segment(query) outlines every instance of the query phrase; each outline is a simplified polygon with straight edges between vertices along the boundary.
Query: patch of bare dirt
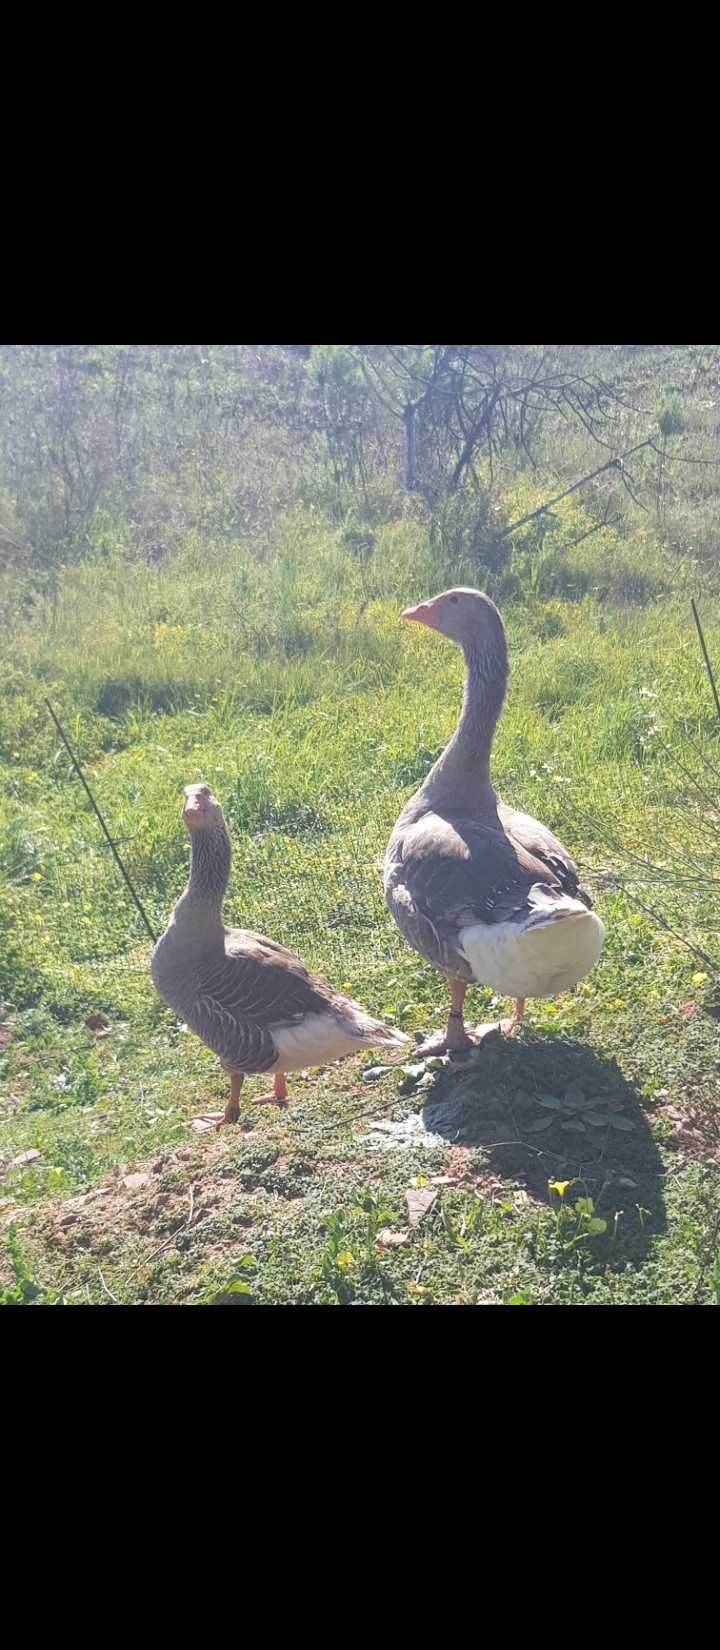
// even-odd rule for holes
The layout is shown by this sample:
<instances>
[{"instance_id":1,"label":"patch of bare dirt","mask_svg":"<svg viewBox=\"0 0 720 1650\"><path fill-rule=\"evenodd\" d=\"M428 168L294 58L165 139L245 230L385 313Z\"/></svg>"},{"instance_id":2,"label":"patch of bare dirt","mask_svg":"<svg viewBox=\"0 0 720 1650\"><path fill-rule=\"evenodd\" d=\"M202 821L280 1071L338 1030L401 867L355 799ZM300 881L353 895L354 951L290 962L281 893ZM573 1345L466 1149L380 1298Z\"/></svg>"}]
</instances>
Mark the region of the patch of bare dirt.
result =
<instances>
[{"instance_id":1,"label":"patch of bare dirt","mask_svg":"<svg viewBox=\"0 0 720 1650\"><path fill-rule=\"evenodd\" d=\"M674 1133L670 1145L691 1157L720 1163L720 1115L707 1106L681 1105L673 1100L657 1108L657 1115L661 1116L671 1124Z\"/></svg>"},{"instance_id":2,"label":"patch of bare dirt","mask_svg":"<svg viewBox=\"0 0 720 1650\"><path fill-rule=\"evenodd\" d=\"M459 1181L463 1181L469 1178L470 1174L469 1166L470 1150L464 1147L452 1147L448 1155L447 1164L447 1174Z\"/></svg>"},{"instance_id":3,"label":"patch of bare dirt","mask_svg":"<svg viewBox=\"0 0 720 1650\"><path fill-rule=\"evenodd\" d=\"M165 1149L138 1169L117 1167L105 1184L79 1196L58 1203L24 1209L23 1214L35 1241L48 1251L60 1249L69 1259L79 1249L120 1256L125 1249L147 1244L169 1244L183 1228L189 1231L210 1215L220 1211L239 1195L236 1176L220 1177L214 1173L219 1160L226 1156L225 1141L219 1140L200 1152L185 1148L172 1152Z\"/></svg>"},{"instance_id":4,"label":"patch of bare dirt","mask_svg":"<svg viewBox=\"0 0 720 1650\"><path fill-rule=\"evenodd\" d=\"M293 1166L305 1173L309 1166L300 1154L297 1160L279 1156L271 1145L226 1132L214 1138L205 1136L201 1144L161 1150L141 1164L117 1165L102 1186L61 1202L22 1208L14 1217L23 1224L34 1245L69 1274L82 1255L112 1264L106 1276L115 1291L132 1300L136 1287L141 1297L148 1269L178 1250L196 1249L195 1232L206 1224L206 1240L197 1237L197 1261L202 1270L227 1254L227 1239L213 1223L228 1211L233 1228L251 1227L258 1217L253 1200L266 1194L273 1207L281 1206L284 1220L302 1212L303 1188L292 1183ZM245 1218L243 1203L249 1204Z\"/></svg>"},{"instance_id":5,"label":"patch of bare dirt","mask_svg":"<svg viewBox=\"0 0 720 1650\"><path fill-rule=\"evenodd\" d=\"M447 1174L450 1180L458 1185L469 1186L481 1196L491 1202L495 1202L499 1197L508 1198L508 1186L506 1181L488 1169L473 1170L470 1163L471 1153L469 1148L458 1146L450 1149L447 1164ZM514 1207L522 1208L535 1199L529 1197L527 1191L517 1191L512 1194Z\"/></svg>"},{"instance_id":6,"label":"patch of bare dirt","mask_svg":"<svg viewBox=\"0 0 720 1650\"><path fill-rule=\"evenodd\" d=\"M334 1178L344 1178L350 1171L360 1168L367 1168L367 1158L358 1156L344 1156L335 1158L326 1158L322 1157L317 1160L317 1169Z\"/></svg>"}]
</instances>

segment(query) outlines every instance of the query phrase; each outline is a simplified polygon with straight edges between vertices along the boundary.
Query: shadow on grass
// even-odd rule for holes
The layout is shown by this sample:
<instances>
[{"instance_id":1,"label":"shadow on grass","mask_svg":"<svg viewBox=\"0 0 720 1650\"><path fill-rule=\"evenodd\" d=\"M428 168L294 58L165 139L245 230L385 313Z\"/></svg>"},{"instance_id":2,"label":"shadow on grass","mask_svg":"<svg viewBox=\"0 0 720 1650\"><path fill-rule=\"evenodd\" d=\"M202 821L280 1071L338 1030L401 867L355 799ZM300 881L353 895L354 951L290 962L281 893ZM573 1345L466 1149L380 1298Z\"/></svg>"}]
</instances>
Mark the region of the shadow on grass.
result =
<instances>
[{"instance_id":1,"label":"shadow on grass","mask_svg":"<svg viewBox=\"0 0 720 1650\"><path fill-rule=\"evenodd\" d=\"M615 1059L605 1059L583 1044L567 1038L509 1040L494 1033L476 1050L444 1067L423 1106L422 1117L425 1128L454 1145L479 1149L490 1172L526 1188L533 1197L548 1202L548 1180L578 1179L585 1184L573 1189L580 1195L585 1188L611 1229L614 1211L641 1210L632 1224L633 1237L618 1245L617 1262L638 1261L646 1254L651 1237L665 1230L664 1169L635 1088L627 1081Z\"/></svg>"}]
</instances>

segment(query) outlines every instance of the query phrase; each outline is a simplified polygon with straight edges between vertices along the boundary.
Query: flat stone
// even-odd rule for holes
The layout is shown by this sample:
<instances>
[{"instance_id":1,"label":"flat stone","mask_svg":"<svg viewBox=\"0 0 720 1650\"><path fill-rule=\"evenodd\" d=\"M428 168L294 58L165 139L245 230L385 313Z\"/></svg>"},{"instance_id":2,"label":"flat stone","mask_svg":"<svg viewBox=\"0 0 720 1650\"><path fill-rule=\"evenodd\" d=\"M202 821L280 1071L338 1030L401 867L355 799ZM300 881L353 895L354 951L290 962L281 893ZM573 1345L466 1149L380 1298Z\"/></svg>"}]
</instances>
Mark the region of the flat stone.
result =
<instances>
[{"instance_id":1,"label":"flat stone","mask_svg":"<svg viewBox=\"0 0 720 1650\"><path fill-rule=\"evenodd\" d=\"M438 1195L437 1191L421 1188L408 1191L405 1197L410 1225L415 1227L436 1201Z\"/></svg>"},{"instance_id":2,"label":"flat stone","mask_svg":"<svg viewBox=\"0 0 720 1650\"><path fill-rule=\"evenodd\" d=\"M439 1135L430 1132L426 1129L422 1117L417 1113L412 1113L405 1118L395 1121L379 1119L372 1122L367 1133L360 1138L372 1150L387 1150L408 1149L420 1146L430 1149L445 1145L445 1140Z\"/></svg>"},{"instance_id":3,"label":"flat stone","mask_svg":"<svg viewBox=\"0 0 720 1650\"><path fill-rule=\"evenodd\" d=\"M379 1247L394 1247L401 1246L408 1242L411 1234L407 1231L400 1231L389 1228L384 1228L379 1231L376 1242Z\"/></svg>"},{"instance_id":4,"label":"flat stone","mask_svg":"<svg viewBox=\"0 0 720 1650\"><path fill-rule=\"evenodd\" d=\"M151 1184L151 1176L147 1173L138 1172L128 1175L123 1178L123 1184L127 1190L132 1191L140 1190L143 1187Z\"/></svg>"}]
</instances>

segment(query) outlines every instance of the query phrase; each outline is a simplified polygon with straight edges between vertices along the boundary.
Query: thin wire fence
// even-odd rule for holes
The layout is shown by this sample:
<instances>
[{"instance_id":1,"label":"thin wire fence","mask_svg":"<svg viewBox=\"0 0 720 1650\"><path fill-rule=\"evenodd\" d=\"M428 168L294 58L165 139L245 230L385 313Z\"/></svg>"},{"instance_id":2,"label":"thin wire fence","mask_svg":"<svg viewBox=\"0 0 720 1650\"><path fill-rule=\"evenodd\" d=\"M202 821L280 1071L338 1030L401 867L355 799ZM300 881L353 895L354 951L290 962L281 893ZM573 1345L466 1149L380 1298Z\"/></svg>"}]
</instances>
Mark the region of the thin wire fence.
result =
<instances>
[{"instance_id":1,"label":"thin wire fence","mask_svg":"<svg viewBox=\"0 0 720 1650\"><path fill-rule=\"evenodd\" d=\"M311 819L290 830L271 827L251 833L233 825L233 864L223 912L227 924L259 931L295 950L309 966L347 989L408 953L385 904L381 885L384 849L405 795L390 793L368 802L324 804L321 820ZM37 912L30 945L46 979L59 988L87 993L88 989L135 984L142 976L148 977L152 942L98 828L94 841L90 812L82 849L77 855L59 846L48 852L42 884L37 886ZM148 885L146 846L138 848L137 839L113 837L154 930L160 934L185 883L182 867L161 875L162 889ZM112 816L105 814L112 835Z\"/></svg>"},{"instance_id":2,"label":"thin wire fence","mask_svg":"<svg viewBox=\"0 0 720 1650\"><path fill-rule=\"evenodd\" d=\"M372 1006L374 978L379 992L397 965L408 967L411 956L388 912L382 895L382 862L387 840L409 790L392 790L361 799L323 799L320 813L304 804L289 804L281 821L250 827L229 815L234 859L224 909L226 923L264 933L294 950L312 968L348 990L367 993ZM99 989L116 997L148 977L152 946L142 917L112 855L116 849L147 913L150 928L160 934L184 885L184 860L168 857L167 840L158 838L156 854L148 824L157 817L157 797L133 776L131 795L110 773L93 780L102 814L79 769L61 787L74 827L72 845L49 845L31 924L28 951L55 995L90 995ZM619 886L649 917L714 968L718 919L709 849L720 845L720 814L712 805L718 776L704 751L685 741L682 762L655 725L650 730L663 758L644 771L619 772L615 807L595 816L568 794L565 799L569 842L593 839L596 876L586 862L584 870L591 892ZM684 785L681 807L668 806L675 778ZM142 823L127 832L128 812ZM653 847L648 841L652 819L655 823ZM104 813L108 840L100 834ZM178 818L178 849L184 834Z\"/></svg>"}]
</instances>

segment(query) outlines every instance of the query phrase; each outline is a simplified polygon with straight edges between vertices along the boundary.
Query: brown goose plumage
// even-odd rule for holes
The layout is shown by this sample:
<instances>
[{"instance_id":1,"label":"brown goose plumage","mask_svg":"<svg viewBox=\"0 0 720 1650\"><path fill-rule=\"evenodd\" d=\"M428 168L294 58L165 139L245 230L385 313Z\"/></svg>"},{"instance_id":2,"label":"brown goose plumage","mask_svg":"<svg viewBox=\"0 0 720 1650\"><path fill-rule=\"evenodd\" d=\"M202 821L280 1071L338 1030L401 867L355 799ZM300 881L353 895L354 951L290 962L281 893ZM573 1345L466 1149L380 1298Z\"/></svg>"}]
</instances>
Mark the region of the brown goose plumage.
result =
<instances>
[{"instance_id":1,"label":"brown goose plumage","mask_svg":"<svg viewBox=\"0 0 720 1650\"><path fill-rule=\"evenodd\" d=\"M238 1096L244 1075L274 1072L273 1098L281 1104L286 1098L285 1073L324 1062L373 1046L402 1046L407 1040L404 1034L371 1017L362 1007L309 971L291 951L260 934L223 925L222 906L230 874L231 845L222 810L205 784L186 787L183 817L191 838L191 869L188 883L152 956L151 971L156 991L218 1057L231 1078L231 1095L224 1113L198 1119L200 1125L236 1121L239 1114Z\"/></svg>"},{"instance_id":2,"label":"brown goose plumage","mask_svg":"<svg viewBox=\"0 0 720 1650\"><path fill-rule=\"evenodd\" d=\"M466 986L473 980L516 998L516 1012L506 1029L515 1029L527 996L556 994L576 983L598 959L604 931L588 894L580 887L576 866L558 839L543 824L501 803L492 786L489 767L492 738L505 695L508 671L504 626L496 607L482 592L456 588L402 614L439 631L463 647L467 666L462 712L455 733L418 792L410 799L397 821L386 852L384 882L386 901L407 942L450 978L452 1004L446 1036L425 1048L460 1048L468 1042L462 1012Z\"/></svg>"}]
</instances>

